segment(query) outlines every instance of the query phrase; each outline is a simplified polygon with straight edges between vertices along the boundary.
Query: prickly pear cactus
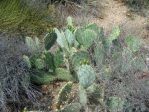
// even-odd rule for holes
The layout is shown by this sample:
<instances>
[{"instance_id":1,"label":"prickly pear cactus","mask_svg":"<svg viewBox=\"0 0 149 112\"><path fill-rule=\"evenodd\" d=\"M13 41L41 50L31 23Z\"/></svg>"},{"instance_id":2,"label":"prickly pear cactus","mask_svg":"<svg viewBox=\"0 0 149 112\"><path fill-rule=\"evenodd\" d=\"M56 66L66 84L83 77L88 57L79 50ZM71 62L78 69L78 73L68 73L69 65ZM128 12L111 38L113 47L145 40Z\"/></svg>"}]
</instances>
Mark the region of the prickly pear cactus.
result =
<instances>
[{"instance_id":1,"label":"prickly pear cactus","mask_svg":"<svg viewBox=\"0 0 149 112\"><path fill-rule=\"evenodd\" d=\"M95 31L89 29L81 28L79 29L77 29L77 31L75 33L76 40L80 43L79 44L83 46L83 48L87 49L92 45L94 41L97 37L97 35Z\"/></svg>"},{"instance_id":2,"label":"prickly pear cactus","mask_svg":"<svg viewBox=\"0 0 149 112\"><path fill-rule=\"evenodd\" d=\"M72 103L68 105L67 105L57 112L80 112L81 110L81 104L79 103Z\"/></svg>"},{"instance_id":3,"label":"prickly pear cactus","mask_svg":"<svg viewBox=\"0 0 149 112\"><path fill-rule=\"evenodd\" d=\"M108 108L109 106L109 111L112 112L122 112L124 107L125 101L125 100L119 97L113 96L109 97L109 98L107 102Z\"/></svg>"},{"instance_id":4,"label":"prickly pear cactus","mask_svg":"<svg viewBox=\"0 0 149 112\"><path fill-rule=\"evenodd\" d=\"M111 45L114 40L118 39L118 38L120 35L120 28L118 26L114 28L113 29L111 33L107 39L109 40L107 40L109 45Z\"/></svg>"},{"instance_id":5,"label":"prickly pear cactus","mask_svg":"<svg viewBox=\"0 0 149 112\"><path fill-rule=\"evenodd\" d=\"M75 30L75 28L73 22L73 18L69 16L67 19L67 28L72 32L76 31Z\"/></svg>"},{"instance_id":6,"label":"prickly pear cactus","mask_svg":"<svg viewBox=\"0 0 149 112\"><path fill-rule=\"evenodd\" d=\"M47 68L48 72L55 73L55 69L56 69L54 61L54 57L53 54L52 54L49 52L44 52L45 58L44 57L44 61L46 64L46 70Z\"/></svg>"},{"instance_id":7,"label":"prickly pear cactus","mask_svg":"<svg viewBox=\"0 0 149 112\"><path fill-rule=\"evenodd\" d=\"M45 49L48 50L55 44L57 37L56 33L54 32L50 32L49 34L48 32L44 38L44 41Z\"/></svg>"},{"instance_id":8,"label":"prickly pear cactus","mask_svg":"<svg viewBox=\"0 0 149 112\"><path fill-rule=\"evenodd\" d=\"M74 34L68 29L66 29L65 32L65 36L70 47L71 46L74 44L75 40Z\"/></svg>"},{"instance_id":9,"label":"prickly pear cactus","mask_svg":"<svg viewBox=\"0 0 149 112\"><path fill-rule=\"evenodd\" d=\"M37 72L33 74L31 74L31 82L35 84L40 85L48 84L56 80L58 78L56 76L49 73L47 73L43 71L38 71L40 72Z\"/></svg>"},{"instance_id":10,"label":"prickly pear cactus","mask_svg":"<svg viewBox=\"0 0 149 112\"><path fill-rule=\"evenodd\" d=\"M85 88L80 85L79 88L79 101L81 104L81 105L85 107L86 106L88 101L87 94L86 90L84 89Z\"/></svg>"},{"instance_id":11,"label":"prickly pear cactus","mask_svg":"<svg viewBox=\"0 0 149 112\"><path fill-rule=\"evenodd\" d=\"M64 68L56 68L56 76L58 80L67 81L73 81L73 78L71 74L70 75L70 71Z\"/></svg>"},{"instance_id":12,"label":"prickly pear cactus","mask_svg":"<svg viewBox=\"0 0 149 112\"><path fill-rule=\"evenodd\" d=\"M129 36L125 38L125 42L130 49L131 50L133 51L131 52L135 52L139 51L142 44L140 39L137 38L132 36Z\"/></svg>"},{"instance_id":13,"label":"prickly pear cactus","mask_svg":"<svg viewBox=\"0 0 149 112\"><path fill-rule=\"evenodd\" d=\"M86 27L86 29L89 29L94 31L98 34L100 34L101 30L98 26L97 24L93 23L92 24L88 24Z\"/></svg>"},{"instance_id":14,"label":"prickly pear cactus","mask_svg":"<svg viewBox=\"0 0 149 112\"><path fill-rule=\"evenodd\" d=\"M59 50L54 54L54 63L56 67L60 67L60 66L64 65L64 61L63 52Z\"/></svg>"},{"instance_id":15,"label":"prickly pear cactus","mask_svg":"<svg viewBox=\"0 0 149 112\"><path fill-rule=\"evenodd\" d=\"M71 91L73 83L71 82L69 82L65 84L60 90L58 94L57 102L56 103L57 109L60 109L61 105L64 105L67 101L69 97L69 94Z\"/></svg>"},{"instance_id":16,"label":"prickly pear cactus","mask_svg":"<svg viewBox=\"0 0 149 112\"><path fill-rule=\"evenodd\" d=\"M57 40L56 40L59 45L61 48L66 50L69 51L69 45L64 32L62 31L60 31L56 28L54 29L56 34L57 34Z\"/></svg>"},{"instance_id":17,"label":"prickly pear cactus","mask_svg":"<svg viewBox=\"0 0 149 112\"><path fill-rule=\"evenodd\" d=\"M68 16L70 17L67 17L67 25L69 26L73 26L73 21L72 17Z\"/></svg>"},{"instance_id":18,"label":"prickly pear cactus","mask_svg":"<svg viewBox=\"0 0 149 112\"><path fill-rule=\"evenodd\" d=\"M89 64L90 63L89 54L87 52L83 51L79 51L77 52L73 55L71 61L72 59L72 66L75 68L73 69L77 69L80 65L86 64Z\"/></svg>"},{"instance_id":19,"label":"prickly pear cactus","mask_svg":"<svg viewBox=\"0 0 149 112\"><path fill-rule=\"evenodd\" d=\"M40 55L38 54L34 54L36 55L31 56L29 59L31 63L32 68L35 68L36 70L36 66L35 63L37 59L40 59Z\"/></svg>"},{"instance_id":20,"label":"prickly pear cactus","mask_svg":"<svg viewBox=\"0 0 149 112\"><path fill-rule=\"evenodd\" d=\"M105 60L104 57L105 59L105 54L104 47L102 43L98 43L94 44L97 46L94 48L94 54L95 64L98 65L98 68L102 68L103 64Z\"/></svg>"},{"instance_id":21,"label":"prickly pear cactus","mask_svg":"<svg viewBox=\"0 0 149 112\"><path fill-rule=\"evenodd\" d=\"M102 42L102 43L104 47L105 52L108 52L110 49L114 41L119 38L120 34L120 28L118 26L114 28L113 29L111 33L107 38L101 38L103 39Z\"/></svg>"},{"instance_id":22,"label":"prickly pear cactus","mask_svg":"<svg viewBox=\"0 0 149 112\"><path fill-rule=\"evenodd\" d=\"M38 59L35 60L35 67L40 70L43 69L44 69L45 65L45 63L43 59L38 58Z\"/></svg>"},{"instance_id":23,"label":"prickly pear cactus","mask_svg":"<svg viewBox=\"0 0 149 112\"><path fill-rule=\"evenodd\" d=\"M43 71L44 70L36 71L35 73L31 74L31 82L36 84L41 85L48 84L54 82L56 80L69 81L73 80L72 76L69 71L63 68L56 68L55 72L56 72L54 76L52 73L51 73Z\"/></svg>"},{"instance_id":24,"label":"prickly pear cactus","mask_svg":"<svg viewBox=\"0 0 149 112\"><path fill-rule=\"evenodd\" d=\"M77 72L78 77L80 85L85 88L89 87L90 85L94 83L96 76L94 69L89 65L84 65L80 66Z\"/></svg>"},{"instance_id":25,"label":"prickly pear cactus","mask_svg":"<svg viewBox=\"0 0 149 112\"><path fill-rule=\"evenodd\" d=\"M53 73L54 75L55 71L55 66L53 56L50 52L44 51L46 52L39 53L41 54L36 54L30 58L30 60L32 67L33 68L37 70L45 70L47 72Z\"/></svg>"}]
</instances>

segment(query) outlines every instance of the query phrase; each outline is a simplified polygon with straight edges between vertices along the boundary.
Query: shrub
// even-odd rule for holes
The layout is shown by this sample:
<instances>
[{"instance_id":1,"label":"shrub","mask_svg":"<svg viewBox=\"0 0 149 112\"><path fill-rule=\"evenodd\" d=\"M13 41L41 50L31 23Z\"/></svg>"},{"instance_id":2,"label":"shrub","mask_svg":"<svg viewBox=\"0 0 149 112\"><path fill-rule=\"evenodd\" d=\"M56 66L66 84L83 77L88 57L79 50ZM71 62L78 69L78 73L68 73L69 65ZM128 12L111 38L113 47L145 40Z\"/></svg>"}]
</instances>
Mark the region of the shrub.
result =
<instances>
[{"instance_id":1,"label":"shrub","mask_svg":"<svg viewBox=\"0 0 149 112\"><path fill-rule=\"evenodd\" d=\"M10 57L8 60L3 66L5 66L7 70L6 70L4 74L1 74L0 79L0 110L1 112L5 112L10 111L9 108L13 103L14 107L10 107L15 111L19 111L19 106L21 106L28 102L33 103L37 103L37 96L41 94L33 87L34 86L30 83L30 79L26 64L20 59L17 58L19 57ZM18 108L15 107L15 105L18 105Z\"/></svg>"}]
</instances>

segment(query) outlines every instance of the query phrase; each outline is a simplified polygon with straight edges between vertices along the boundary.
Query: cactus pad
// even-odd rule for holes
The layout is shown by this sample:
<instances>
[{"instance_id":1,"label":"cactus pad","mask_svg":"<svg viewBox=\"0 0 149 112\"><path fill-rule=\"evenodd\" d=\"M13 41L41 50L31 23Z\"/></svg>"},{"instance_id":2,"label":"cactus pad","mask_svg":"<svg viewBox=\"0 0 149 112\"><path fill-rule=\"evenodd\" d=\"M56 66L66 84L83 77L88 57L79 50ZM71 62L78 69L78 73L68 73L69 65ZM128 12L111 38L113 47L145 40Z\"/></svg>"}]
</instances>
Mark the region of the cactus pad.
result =
<instances>
[{"instance_id":1,"label":"cactus pad","mask_svg":"<svg viewBox=\"0 0 149 112\"><path fill-rule=\"evenodd\" d=\"M60 90L58 94L57 103L56 102L57 109L60 109L60 106L64 104L64 102L65 104L68 99L70 91L71 93L72 85L74 83L70 82L69 82L65 84Z\"/></svg>"},{"instance_id":2,"label":"cactus pad","mask_svg":"<svg viewBox=\"0 0 149 112\"><path fill-rule=\"evenodd\" d=\"M89 87L90 85L94 83L96 76L94 69L89 65L84 65L80 66L77 72L78 77L80 85L85 88Z\"/></svg>"},{"instance_id":3,"label":"cactus pad","mask_svg":"<svg viewBox=\"0 0 149 112\"><path fill-rule=\"evenodd\" d=\"M79 29L75 32L76 40L80 43L78 44L83 45L84 48L87 49L93 44L93 42L97 37L97 35L95 31L88 29L81 28Z\"/></svg>"},{"instance_id":4,"label":"cactus pad","mask_svg":"<svg viewBox=\"0 0 149 112\"><path fill-rule=\"evenodd\" d=\"M80 112L81 111L81 107L80 103L72 103L70 104L65 106L65 107L58 111L59 112Z\"/></svg>"},{"instance_id":5,"label":"cactus pad","mask_svg":"<svg viewBox=\"0 0 149 112\"><path fill-rule=\"evenodd\" d=\"M83 51L78 51L80 52L76 52L72 57L72 67L73 65L76 70L80 65L85 64L89 64L90 60L89 58L89 54L87 52Z\"/></svg>"},{"instance_id":6,"label":"cactus pad","mask_svg":"<svg viewBox=\"0 0 149 112\"><path fill-rule=\"evenodd\" d=\"M46 34L46 36L44 37L44 41L45 49L48 50L55 44L57 37L56 33L54 32L53 32Z\"/></svg>"}]
</instances>

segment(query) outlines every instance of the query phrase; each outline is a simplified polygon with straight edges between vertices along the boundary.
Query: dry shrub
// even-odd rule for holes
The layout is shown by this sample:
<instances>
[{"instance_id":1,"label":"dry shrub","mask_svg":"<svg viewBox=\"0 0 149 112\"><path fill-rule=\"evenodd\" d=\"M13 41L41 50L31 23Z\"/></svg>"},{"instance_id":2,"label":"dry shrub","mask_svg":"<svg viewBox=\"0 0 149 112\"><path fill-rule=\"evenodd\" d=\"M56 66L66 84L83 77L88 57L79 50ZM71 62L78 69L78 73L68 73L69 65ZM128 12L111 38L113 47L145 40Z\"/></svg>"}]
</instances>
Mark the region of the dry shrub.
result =
<instances>
[{"instance_id":1,"label":"dry shrub","mask_svg":"<svg viewBox=\"0 0 149 112\"><path fill-rule=\"evenodd\" d=\"M29 76L29 71L25 62L23 62L22 58L21 58L23 54L27 52L27 50L22 40L16 36L17 37L11 36L13 37L6 35L8 34L0 34L0 76L0 111L3 112L12 112L10 111L16 112L21 111L22 108L28 104L38 104L38 100L37 99L40 94L41 96L41 93L35 89L35 86L31 84Z\"/></svg>"}]
</instances>

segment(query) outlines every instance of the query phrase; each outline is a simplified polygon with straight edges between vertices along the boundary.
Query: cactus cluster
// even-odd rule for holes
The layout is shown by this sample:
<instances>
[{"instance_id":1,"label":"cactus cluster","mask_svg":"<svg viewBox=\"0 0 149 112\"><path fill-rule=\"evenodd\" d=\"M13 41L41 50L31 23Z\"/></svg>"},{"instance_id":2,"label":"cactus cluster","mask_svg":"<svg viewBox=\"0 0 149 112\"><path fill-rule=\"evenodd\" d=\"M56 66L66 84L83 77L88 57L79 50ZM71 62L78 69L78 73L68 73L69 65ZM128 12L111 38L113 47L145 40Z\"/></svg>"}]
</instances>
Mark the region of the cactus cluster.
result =
<instances>
[{"instance_id":1,"label":"cactus cluster","mask_svg":"<svg viewBox=\"0 0 149 112\"><path fill-rule=\"evenodd\" d=\"M74 27L72 18L68 16L67 21L67 28L63 31L56 28L54 30L52 33L48 33L45 38L45 46L44 51L40 52L41 53L37 52L34 56L30 57L24 56L24 60L30 69L34 70L34 74L30 76L32 81L38 84L46 84L55 80L59 80L68 81L78 82L79 94L78 93L79 98L78 102L74 102L68 103L69 98L68 97L71 91L72 86L72 82L66 83L59 92L57 100L57 106L58 112L78 112L85 107L89 107L89 104L95 105L99 104L102 109L106 111L113 112L123 111L127 104L128 103L125 98L121 98L120 96L106 96L105 87L108 81L111 81L117 78L116 75L126 75L131 72L147 70L147 67L144 61L144 57L139 53L141 45L139 40L137 38L133 38L129 36L124 39L123 43L119 41L120 33L120 28L116 27L112 30L111 34L107 37L104 36L103 29L98 27L96 24L90 24L80 28L76 28ZM59 46L59 50L54 54L50 53L49 49L50 49L56 41ZM28 38L28 43L32 43L36 46L40 45L39 41L36 40L35 42ZM31 49L35 51L39 48L28 44ZM101 81L99 85L96 81L97 76ZM67 103L67 105L62 108L60 107ZM89 51L92 51L92 57ZM94 69L96 65L98 69Z\"/></svg>"},{"instance_id":2,"label":"cactus cluster","mask_svg":"<svg viewBox=\"0 0 149 112\"><path fill-rule=\"evenodd\" d=\"M46 84L52 82L56 80L64 80L68 81L73 79L72 78L68 70L64 68L59 68L61 63L63 63L63 56L60 55L60 52L53 54L49 51L51 48L55 43L57 39L57 35L53 31L49 33L44 37L44 47L42 51L40 51L42 47L41 45L42 45L39 39L37 38L33 39L30 37L26 37L26 44L33 55L29 56L29 57L25 55L24 54L23 58L27 65L30 70L31 68L31 74L30 72L31 80L32 82L36 84L43 85L41 84Z\"/></svg>"},{"instance_id":3,"label":"cactus cluster","mask_svg":"<svg viewBox=\"0 0 149 112\"><path fill-rule=\"evenodd\" d=\"M31 67L37 70L43 70L47 71L52 72L54 73L55 69L54 60L53 59L53 55L49 52L45 52L47 51L43 52L40 54L36 54L30 57Z\"/></svg>"},{"instance_id":4,"label":"cactus cluster","mask_svg":"<svg viewBox=\"0 0 149 112\"><path fill-rule=\"evenodd\" d=\"M57 29L55 29L55 31L57 35L57 42L61 48L66 61L65 60L65 64L67 62L68 67L70 71L74 71L77 77L79 84L79 103L81 106L81 108L87 105L87 101L88 102L90 97L94 94L98 94L97 97L97 98L100 102L100 100L103 99L103 91L102 89L97 87L97 85L95 86L93 86L96 78L96 74L95 71L91 65L91 62L90 57L87 50L91 47L94 42L95 39L99 38L100 30L95 24L90 24L86 26L74 30L70 30L70 26L73 27L72 21L70 17L66 20L68 20L69 27L63 32L64 31L60 31ZM92 87L92 93L90 90ZM102 98L101 97L102 95ZM68 107L67 108L68 110Z\"/></svg>"}]
</instances>

